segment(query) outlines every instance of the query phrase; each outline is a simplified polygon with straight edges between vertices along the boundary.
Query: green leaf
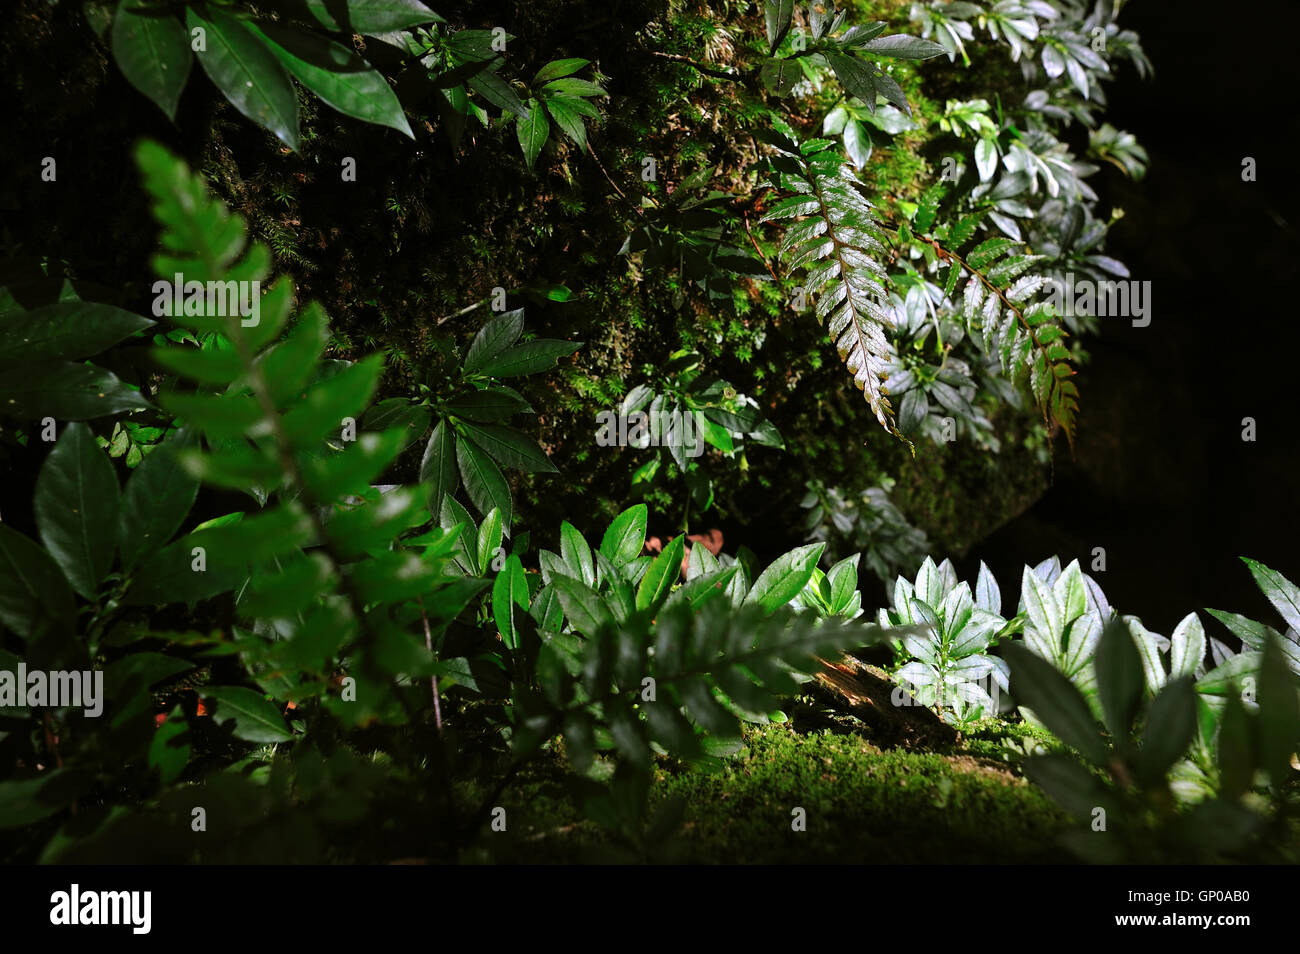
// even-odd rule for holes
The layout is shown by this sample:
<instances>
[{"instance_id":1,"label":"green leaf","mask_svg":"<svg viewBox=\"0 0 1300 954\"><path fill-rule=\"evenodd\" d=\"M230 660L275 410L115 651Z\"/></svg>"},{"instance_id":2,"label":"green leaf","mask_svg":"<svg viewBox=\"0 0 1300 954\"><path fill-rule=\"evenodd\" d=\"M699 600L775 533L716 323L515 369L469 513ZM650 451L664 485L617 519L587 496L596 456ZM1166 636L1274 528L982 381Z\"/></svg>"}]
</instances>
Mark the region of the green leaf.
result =
<instances>
[{"instance_id":1,"label":"green leaf","mask_svg":"<svg viewBox=\"0 0 1300 954\"><path fill-rule=\"evenodd\" d=\"M434 429L424 452L419 473L420 482L429 486L428 501L431 512L440 512L444 495L454 494L459 486L455 454L455 434L446 420L440 420Z\"/></svg>"},{"instance_id":2,"label":"green leaf","mask_svg":"<svg viewBox=\"0 0 1300 954\"><path fill-rule=\"evenodd\" d=\"M493 618L507 648L516 649L519 644L519 634L514 622L514 610L516 606L527 612L529 608L528 585L521 562L518 556L512 554L507 558L504 568L498 574L494 582L492 593L492 606Z\"/></svg>"},{"instance_id":3,"label":"green leaf","mask_svg":"<svg viewBox=\"0 0 1300 954\"><path fill-rule=\"evenodd\" d=\"M1059 657L1063 647L1064 611L1050 585L1046 583L1029 567L1024 567L1022 579L1022 599L1026 608L1029 622L1051 650L1052 657Z\"/></svg>"},{"instance_id":4,"label":"green leaf","mask_svg":"<svg viewBox=\"0 0 1300 954\"><path fill-rule=\"evenodd\" d=\"M1197 668L1204 659L1206 647L1206 634L1197 614L1192 611L1178 623L1170 638L1170 679L1180 676L1194 676Z\"/></svg>"},{"instance_id":5,"label":"green leaf","mask_svg":"<svg viewBox=\"0 0 1300 954\"><path fill-rule=\"evenodd\" d=\"M225 724L228 720L234 719L233 733L236 738L255 743L273 743L290 741L293 735L285 729L284 721L277 707L255 691L243 687L223 686L205 686L200 691L203 696L217 700L217 706L212 717L217 724Z\"/></svg>"},{"instance_id":6,"label":"green leaf","mask_svg":"<svg viewBox=\"0 0 1300 954\"><path fill-rule=\"evenodd\" d=\"M612 627L614 622L611 614L601 598L592 588L574 577L563 575L557 575L551 581L566 615L576 630L584 635L591 636L598 632L602 627Z\"/></svg>"},{"instance_id":7,"label":"green leaf","mask_svg":"<svg viewBox=\"0 0 1300 954\"><path fill-rule=\"evenodd\" d=\"M556 96L545 100L545 107L555 122L565 134L577 144L581 152L585 153L587 149L587 141L586 132L581 113L573 104L583 101L567 97Z\"/></svg>"},{"instance_id":8,"label":"green leaf","mask_svg":"<svg viewBox=\"0 0 1300 954\"><path fill-rule=\"evenodd\" d=\"M586 67L590 61L582 58L567 58L552 61L540 69L536 74L533 81L534 86L575 73Z\"/></svg>"},{"instance_id":9,"label":"green leaf","mask_svg":"<svg viewBox=\"0 0 1300 954\"><path fill-rule=\"evenodd\" d=\"M653 561L639 583L636 596L636 607L638 611L648 609L656 612L667 598L675 581L679 577L684 554L685 536L679 533Z\"/></svg>"},{"instance_id":10,"label":"green leaf","mask_svg":"<svg viewBox=\"0 0 1300 954\"><path fill-rule=\"evenodd\" d=\"M468 86L497 107L516 116L518 120L525 121L530 118L533 107L526 106L519 98L508 83L496 73L488 69L475 73L466 80Z\"/></svg>"},{"instance_id":11,"label":"green leaf","mask_svg":"<svg viewBox=\"0 0 1300 954\"><path fill-rule=\"evenodd\" d=\"M456 455L462 479L471 502L484 515L495 507L501 511L504 526L508 527L512 519L512 503L508 485L500 470L490 456L470 440L456 440Z\"/></svg>"},{"instance_id":12,"label":"green leaf","mask_svg":"<svg viewBox=\"0 0 1300 954\"><path fill-rule=\"evenodd\" d=\"M1141 782L1149 786L1158 783L1173 764L1187 751L1197 732L1197 702L1192 680L1188 677L1180 677L1168 682L1151 703L1143 732L1142 747L1137 767Z\"/></svg>"},{"instance_id":13,"label":"green leaf","mask_svg":"<svg viewBox=\"0 0 1300 954\"><path fill-rule=\"evenodd\" d=\"M1127 740L1140 703L1146 681L1139 652L1129 631L1122 623L1112 623L1106 627L1096 649L1095 662L1098 696L1107 725L1115 742Z\"/></svg>"},{"instance_id":14,"label":"green leaf","mask_svg":"<svg viewBox=\"0 0 1300 954\"><path fill-rule=\"evenodd\" d=\"M827 572L826 577L830 592L829 608L833 614L840 614L849 606L857 590L858 578L858 564L861 554L856 554L838 562Z\"/></svg>"},{"instance_id":15,"label":"green leaf","mask_svg":"<svg viewBox=\"0 0 1300 954\"><path fill-rule=\"evenodd\" d=\"M926 59L946 54L943 47L936 43L926 40L900 34L895 34L874 39L864 45L863 49L868 52L900 59Z\"/></svg>"},{"instance_id":16,"label":"green leaf","mask_svg":"<svg viewBox=\"0 0 1300 954\"><path fill-rule=\"evenodd\" d=\"M582 342L569 342L552 339L539 339L509 348L485 364L481 371L486 375L494 377L511 377L532 374L552 368L560 358L574 353L582 347Z\"/></svg>"},{"instance_id":17,"label":"green leaf","mask_svg":"<svg viewBox=\"0 0 1300 954\"><path fill-rule=\"evenodd\" d=\"M1054 753L1047 755L1034 757L1026 761L1024 768L1025 775L1077 818L1090 821L1094 808L1107 804L1107 793L1100 781L1072 757L1064 753Z\"/></svg>"},{"instance_id":18,"label":"green leaf","mask_svg":"<svg viewBox=\"0 0 1300 954\"><path fill-rule=\"evenodd\" d=\"M503 534L500 511L495 508L486 514L480 527L477 542L477 551L478 565L481 572L486 573L491 566L493 557L502 542Z\"/></svg>"},{"instance_id":19,"label":"green leaf","mask_svg":"<svg viewBox=\"0 0 1300 954\"><path fill-rule=\"evenodd\" d=\"M197 52L200 65L222 93L241 114L272 132L295 152L299 150L298 114L296 98L290 78L273 53L246 25L219 8L187 6L187 25L192 36L195 30L204 30L206 49ZM200 15L199 8L208 16Z\"/></svg>"},{"instance_id":20,"label":"green leaf","mask_svg":"<svg viewBox=\"0 0 1300 954\"><path fill-rule=\"evenodd\" d=\"M764 84L778 96L787 96L803 77L803 72L797 60L793 59L779 58L766 60L761 67L760 75Z\"/></svg>"},{"instance_id":21,"label":"green leaf","mask_svg":"<svg viewBox=\"0 0 1300 954\"><path fill-rule=\"evenodd\" d=\"M123 569L129 572L144 558L164 546L184 521L197 496L198 484L180 464L177 458L177 451L194 444L191 433L181 431L149 454L128 479L123 493L118 524L118 543Z\"/></svg>"},{"instance_id":22,"label":"green leaf","mask_svg":"<svg viewBox=\"0 0 1300 954\"><path fill-rule=\"evenodd\" d=\"M283 416L283 430L288 440L297 447L323 440L338 431L345 417L358 417L369 402L377 386L383 363L383 354L375 354L356 362L338 373L318 382Z\"/></svg>"},{"instance_id":23,"label":"green leaf","mask_svg":"<svg viewBox=\"0 0 1300 954\"><path fill-rule=\"evenodd\" d=\"M574 78L564 78L551 81L544 85L541 92L544 97L564 96L574 98L604 96L609 95L602 87L595 83L585 80Z\"/></svg>"},{"instance_id":24,"label":"green leaf","mask_svg":"<svg viewBox=\"0 0 1300 954\"><path fill-rule=\"evenodd\" d=\"M1300 633L1300 589L1276 571L1257 561L1243 557L1258 587L1282 617L1288 626Z\"/></svg>"},{"instance_id":25,"label":"green leaf","mask_svg":"<svg viewBox=\"0 0 1300 954\"><path fill-rule=\"evenodd\" d=\"M794 7L794 0L764 0L764 12L766 32L769 46L769 54L774 54L789 30L793 15Z\"/></svg>"},{"instance_id":26,"label":"green leaf","mask_svg":"<svg viewBox=\"0 0 1300 954\"><path fill-rule=\"evenodd\" d=\"M92 365L63 362L48 362L7 369L0 373L0 413L10 417L33 420L51 417L57 420L81 421L153 407L139 392L129 387L111 372Z\"/></svg>"},{"instance_id":27,"label":"green leaf","mask_svg":"<svg viewBox=\"0 0 1300 954\"><path fill-rule=\"evenodd\" d=\"M183 26L170 10L147 7L144 0L125 0L118 7L112 24L111 47L114 59L127 81L156 104L170 120L175 120L176 108L192 67L192 58L188 34Z\"/></svg>"},{"instance_id":28,"label":"green leaf","mask_svg":"<svg viewBox=\"0 0 1300 954\"><path fill-rule=\"evenodd\" d=\"M268 42L271 50L288 71L305 86L340 113L363 121L396 129L413 139L413 134L396 96L382 75L369 67L365 60L343 45L312 33L268 22L250 28Z\"/></svg>"},{"instance_id":29,"label":"green leaf","mask_svg":"<svg viewBox=\"0 0 1300 954\"><path fill-rule=\"evenodd\" d=\"M54 769L28 779L0 781L0 830L29 826L63 809L74 797L64 793L62 783L66 783L70 777L68 769Z\"/></svg>"},{"instance_id":30,"label":"green leaf","mask_svg":"<svg viewBox=\"0 0 1300 954\"><path fill-rule=\"evenodd\" d=\"M616 566L621 567L627 565L639 555L644 545L648 515L648 508L646 504L637 504L624 511L612 521L602 538L599 551Z\"/></svg>"},{"instance_id":31,"label":"green leaf","mask_svg":"<svg viewBox=\"0 0 1300 954\"><path fill-rule=\"evenodd\" d=\"M800 593L811 578L825 547L825 543L814 543L796 548L778 558L760 574L745 600L745 605L758 604L767 614L787 604Z\"/></svg>"},{"instance_id":32,"label":"green leaf","mask_svg":"<svg viewBox=\"0 0 1300 954\"><path fill-rule=\"evenodd\" d=\"M853 56L844 53L825 51L824 55L834 71L837 78L849 94L858 98L869 110L874 112L876 105L878 68Z\"/></svg>"},{"instance_id":33,"label":"green leaf","mask_svg":"<svg viewBox=\"0 0 1300 954\"><path fill-rule=\"evenodd\" d=\"M1048 729L1095 764L1105 765L1109 756L1108 747L1097 729L1088 705L1078 690L1048 662L1018 643L1005 645L1003 652L1012 672L1011 688L1024 705L1028 706Z\"/></svg>"},{"instance_id":34,"label":"green leaf","mask_svg":"<svg viewBox=\"0 0 1300 954\"><path fill-rule=\"evenodd\" d=\"M534 440L516 429L507 426L492 424L477 425L467 422L462 422L467 437L502 465L526 472L537 473L557 473L558 471Z\"/></svg>"},{"instance_id":35,"label":"green leaf","mask_svg":"<svg viewBox=\"0 0 1300 954\"><path fill-rule=\"evenodd\" d=\"M267 351L258 361L273 402L278 407L290 404L297 398L319 366L320 358L329 338L329 328L324 309L312 301L304 310L300 318L286 339Z\"/></svg>"},{"instance_id":36,"label":"green leaf","mask_svg":"<svg viewBox=\"0 0 1300 954\"><path fill-rule=\"evenodd\" d=\"M116 548L119 489L113 465L99 447L88 426L71 422L48 455L38 475L33 507L41 540L59 565L75 591L87 599L93 599L100 583L111 569Z\"/></svg>"},{"instance_id":37,"label":"green leaf","mask_svg":"<svg viewBox=\"0 0 1300 954\"><path fill-rule=\"evenodd\" d=\"M543 109L536 98L529 98L527 106L529 113L527 118L516 119L516 134L528 168L532 169L550 133L550 127Z\"/></svg>"},{"instance_id":38,"label":"green leaf","mask_svg":"<svg viewBox=\"0 0 1300 954\"><path fill-rule=\"evenodd\" d=\"M36 630L36 623L42 618L70 622L75 616L74 595L58 565L45 550L4 523L0 523L0 621L21 638L26 638Z\"/></svg>"},{"instance_id":39,"label":"green leaf","mask_svg":"<svg viewBox=\"0 0 1300 954\"><path fill-rule=\"evenodd\" d=\"M491 387L467 394L447 402L444 406L447 412L461 419L481 423L495 423L515 414L532 412L533 408L516 392L510 389L501 387Z\"/></svg>"},{"instance_id":40,"label":"green leaf","mask_svg":"<svg viewBox=\"0 0 1300 954\"><path fill-rule=\"evenodd\" d=\"M485 322L480 328L467 351L463 367L467 374L479 372L488 361L498 356L507 348L516 343L522 331L524 322L524 310L522 308L505 312Z\"/></svg>"},{"instance_id":41,"label":"green leaf","mask_svg":"<svg viewBox=\"0 0 1300 954\"><path fill-rule=\"evenodd\" d=\"M562 521L560 534L561 538L561 556L565 564L573 571L573 575L579 578L589 586L595 586L595 571L590 547L580 532L567 521Z\"/></svg>"},{"instance_id":42,"label":"green leaf","mask_svg":"<svg viewBox=\"0 0 1300 954\"><path fill-rule=\"evenodd\" d=\"M1270 776L1275 786L1281 787L1292 774L1290 761L1300 749L1300 697L1297 693L1297 679L1281 652L1280 639L1268 639L1263 652L1259 676L1259 733L1258 738L1260 765Z\"/></svg>"},{"instance_id":43,"label":"green leaf","mask_svg":"<svg viewBox=\"0 0 1300 954\"><path fill-rule=\"evenodd\" d=\"M439 511L439 524L445 530L450 531L458 527L458 549L461 553L467 571L474 576L486 572L487 568L477 565L477 539L474 520L462 504L449 494L442 499Z\"/></svg>"},{"instance_id":44,"label":"green leaf","mask_svg":"<svg viewBox=\"0 0 1300 954\"><path fill-rule=\"evenodd\" d=\"M1217 765L1220 777L1220 796L1226 799L1236 800L1249 789L1253 781L1255 760L1249 719L1241 699L1234 694L1227 698L1221 721L1218 740Z\"/></svg>"},{"instance_id":45,"label":"green leaf","mask_svg":"<svg viewBox=\"0 0 1300 954\"><path fill-rule=\"evenodd\" d=\"M153 321L116 307L86 301L65 301L26 311L10 311L0 316L0 369L18 368L56 359L77 359L95 355L137 332L154 325Z\"/></svg>"},{"instance_id":46,"label":"green leaf","mask_svg":"<svg viewBox=\"0 0 1300 954\"><path fill-rule=\"evenodd\" d=\"M332 32L372 34L402 30L433 22L444 22L443 18L417 0L305 0L308 9L320 24Z\"/></svg>"}]
</instances>

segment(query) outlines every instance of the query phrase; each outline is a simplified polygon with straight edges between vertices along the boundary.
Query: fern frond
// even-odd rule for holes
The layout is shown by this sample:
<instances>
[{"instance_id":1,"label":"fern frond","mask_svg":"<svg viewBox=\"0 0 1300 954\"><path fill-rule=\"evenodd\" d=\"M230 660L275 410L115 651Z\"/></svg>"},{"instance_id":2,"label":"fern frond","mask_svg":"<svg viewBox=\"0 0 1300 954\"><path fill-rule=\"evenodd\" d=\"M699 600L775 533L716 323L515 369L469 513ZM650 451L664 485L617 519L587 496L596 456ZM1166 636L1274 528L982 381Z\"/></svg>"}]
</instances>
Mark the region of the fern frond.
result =
<instances>
[{"instance_id":1,"label":"fern frond","mask_svg":"<svg viewBox=\"0 0 1300 954\"><path fill-rule=\"evenodd\" d=\"M1075 373L1063 339L1067 336L1050 302L1040 298L1049 282L1031 271L1042 257L1020 253L1024 243L1002 237L989 238L962 255L953 250L963 244L959 241L947 249L932 239L941 256L950 262L944 286L945 294L954 301L966 322L967 330L982 341L986 353L998 355L1004 374L1017 381L1025 378L1047 424L1060 428L1073 446L1079 391L1071 379ZM947 237L968 238L966 219L948 231ZM953 297L960 284L960 297Z\"/></svg>"},{"instance_id":2,"label":"fern frond","mask_svg":"<svg viewBox=\"0 0 1300 954\"><path fill-rule=\"evenodd\" d=\"M886 332L894 327L883 282L886 274L877 259L885 250L881 242L883 233L852 171L829 140L816 139L798 145L781 135L770 135L766 140L782 153L771 160L781 190L793 194L777 203L762 221L799 220L788 228L779 249L782 259L789 269L807 268L807 292L817 295L815 312L819 321L825 324L839 354L881 425L911 446L899 432L884 383L891 351Z\"/></svg>"}]
</instances>

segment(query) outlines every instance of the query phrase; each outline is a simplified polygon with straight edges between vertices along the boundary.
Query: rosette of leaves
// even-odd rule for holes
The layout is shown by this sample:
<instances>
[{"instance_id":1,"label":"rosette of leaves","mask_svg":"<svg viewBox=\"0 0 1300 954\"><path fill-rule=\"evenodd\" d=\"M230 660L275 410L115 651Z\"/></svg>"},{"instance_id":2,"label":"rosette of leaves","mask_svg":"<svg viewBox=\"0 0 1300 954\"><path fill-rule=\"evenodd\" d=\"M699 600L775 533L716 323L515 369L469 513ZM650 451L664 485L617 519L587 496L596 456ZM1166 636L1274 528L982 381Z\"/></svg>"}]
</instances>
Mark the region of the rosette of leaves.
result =
<instances>
[{"instance_id":1,"label":"rosette of leaves","mask_svg":"<svg viewBox=\"0 0 1300 954\"><path fill-rule=\"evenodd\" d=\"M433 95L439 115L446 129L453 150L460 147L468 120L471 115L486 129L490 122L488 112L472 98L476 95L488 104L502 110L502 114L527 122L537 121L509 81L500 75L506 46L513 36L501 30L452 30L439 26L414 31L404 37L407 50L419 60L420 68L403 75L401 85L411 93L410 102L419 102L427 95Z\"/></svg>"},{"instance_id":2,"label":"rosette of leaves","mask_svg":"<svg viewBox=\"0 0 1300 954\"><path fill-rule=\"evenodd\" d=\"M683 178L664 201L658 203L648 196L642 198L641 214L619 250L620 255L640 255L643 266L665 272L677 272L685 282L695 285L713 302L732 301L736 275L758 280L770 280L765 263L727 239L737 226L737 218L731 211L734 195L706 188L717 170L708 165ZM672 300L673 306L680 309L686 300L684 289L676 288Z\"/></svg>"},{"instance_id":3,"label":"rosette of leaves","mask_svg":"<svg viewBox=\"0 0 1300 954\"><path fill-rule=\"evenodd\" d=\"M858 586L858 566L861 554L855 554L836 563L823 573L820 567L815 568L812 576L799 595L790 605L796 609L809 609L821 617L841 617L847 620L855 619L863 613L861 595Z\"/></svg>"},{"instance_id":4,"label":"rosette of leaves","mask_svg":"<svg viewBox=\"0 0 1300 954\"><path fill-rule=\"evenodd\" d=\"M894 674L895 681L910 692L919 704L935 708L948 723L967 725L998 714L999 705L981 682L1007 690L1008 669L1003 661L987 652L1016 627L1001 616L1002 599L996 580L982 562L974 593L968 584L959 581L948 559L937 566L926 556L913 583L900 575L895 582L892 608L877 611L880 626L923 626L923 632L892 640L899 665Z\"/></svg>"},{"instance_id":5,"label":"rosette of leaves","mask_svg":"<svg viewBox=\"0 0 1300 954\"><path fill-rule=\"evenodd\" d=\"M1131 133L1119 130L1108 123L1103 123L1101 127L1089 132L1089 154L1098 159L1114 165L1135 181L1141 180L1145 174L1149 159L1145 150L1137 141L1135 136Z\"/></svg>"},{"instance_id":6,"label":"rosette of leaves","mask_svg":"<svg viewBox=\"0 0 1300 954\"><path fill-rule=\"evenodd\" d=\"M515 121L517 137L528 167L532 169L538 156L550 137L552 123L557 127L585 153L588 149L585 119L599 119L599 113L589 99L609 95L600 84L574 76L589 65L591 61L581 58L567 58L549 62L534 75L525 102L528 116L508 114Z\"/></svg>"},{"instance_id":7,"label":"rosette of leaves","mask_svg":"<svg viewBox=\"0 0 1300 954\"><path fill-rule=\"evenodd\" d=\"M619 406L618 416L629 422L629 444L633 438L633 423L643 413L646 421L678 421L689 415L695 426L690 434L730 459L738 460L742 468L746 467L746 442L781 449L785 446L779 432L761 412L756 401L736 391L729 382L701 373L701 355L681 348L672 354L653 382L632 387ZM714 497L713 478L697 461L704 446L687 446L686 438L690 425L683 425L679 432L664 427L668 439L659 447L659 454L633 472L632 485L650 485L660 473L665 456L671 459L685 482L693 504L700 513L711 508ZM650 435L647 428L639 428L634 447L649 447Z\"/></svg>"},{"instance_id":8,"label":"rosette of leaves","mask_svg":"<svg viewBox=\"0 0 1300 954\"><path fill-rule=\"evenodd\" d=\"M527 607L523 589L507 583L493 593L493 614L508 627L527 611L539 636L535 673L529 690L519 692L514 745L526 753L558 731L564 735L566 751L576 770L586 774L599 750L616 750L634 771L647 771L656 748L687 759L699 759L738 736L738 721L768 722L777 695L791 694L819 668L821 657L875 641L883 635L877 626L792 611L791 606L813 579L821 546L801 547L781 556L752 580L739 561L724 567L703 547L692 547L690 579L678 586L685 540L679 535L654 559L642 555L647 509L641 504L618 515L594 549L571 524L562 524L559 553L543 549L539 554L543 584Z\"/></svg>"},{"instance_id":9,"label":"rosette of leaves","mask_svg":"<svg viewBox=\"0 0 1300 954\"><path fill-rule=\"evenodd\" d=\"M945 313L941 316L936 308L943 305L943 291L914 273L895 283L907 291L904 299L890 293L898 333L894 343L894 352L887 367L886 391L899 401L898 426L903 433L927 438L940 445L956 437L970 437L981 447L995 452L1001 447L988 416L977 400L980 391L969 363L959 357L965 343L965 329Z\"/></svg>"},{"instance_id":10,"label":"rosette of leaves","mask_svg":"<svg viewBox=\"0 0 1300 954\"><path fill-rule=\"evenodd\" d=\"M295 152L300 144L298 110L294 79L338 112L371 124L388 126L414 138L397 98L384 76L353 50L350 39L354 32L392 42L403 30L442 19L416 0L277 0L254 9L207 2L163 3L152 0L118 0L104 38L122 75L173 120L195 59L221 93L242 115L273 133Z\"/></svg>"},{"instance_id":11,"label":"rosette of leaves","mask_svg":"<svg viewBox=\"0 0 1300 954\"><path fill-rule=\"evenodd\" d=\"M501 382L505 379L525 376L552 369L560 359L577 351L583 343L549 339L519 341L525 320L522 308L488 319L476 334L456 372L451 395L435 394L426 384L421 399L393 398L378 403L361 420L366 429L402 428L406 436L403 447L428 436L420 467L420 482L427 486L429 510L439 514L444 496L455 494L462 485L470 502L482 514L498 509L508 537L513 516L512 496L501 466L532 473L556 473L555 467L533 438L504 422L515 415L533 413L533 408L517 391Z\"/></svg>"},{"instance_id":12,"label":"rosette of leaves","mask_svg":"<svg viewBox=\"0 0 1300 954\"><path fill-rule=\"evenodd\" d=\"M1084 693L1095 700L1095 674L1091 663L1104 627L1114 615L1104 593L1092 577L1082 572L1076 559L1062 570L1059 558L1053 557L1032 568L1027 566L1023 569L1019 613L1023 622L1024 642L1028 649L1047 661Z\"/></svg>"},{"instance_id":13,"label":"rosette of leaves","mask_svg":"<svg viewBox=\"0 0 1300 954\"><path fill-rule=\"evenodd\" d=\"M1140 651L1127 627L1117 620L1107 625L1096 649L1096 686L1100 704L1100 720L1076 686L1026 646L1011 644L1005 652L1011 668L1011 686L1019 699L1040 714L1043 724L1084 761L1065 751L1032 757L1025 762L1025 774L1089 827L1072 835L1068 843L1083 857L1102 862L1139 861L1211 862L1267 858L1282 834L1281 792L1292 774L1290 762L1300 743L1300 685L1271 636L1265 644L1259 674L1259 704L1252 712L1235 695L1228 699L1218 733L1217 771L1222 781L1218 797L1205 799L1189 809L1180 808L1169 780L1170 771L1191 746L1198 732L1197 697L1190 674L1175 677L1144 703L1144 674Z\"/></svg>"},{"instance_id":14,"label":"rosette of leaves","mask_svg":"<svg viewBox=\"0 0 1300 954\"><path fill-rule=\"evenodd\" d=\"M827 487L819 480L808 480L806 493L800 505L808 511L805 520L807 539L826 543L828 554L832 556L849 553L859 554L867 567L882 583L888 584L902 568L919 565L930 548L924 531L910 524L888 496L894 482L886 477L880 485L852 494L835 487Z\"/></svg>"},{"instance_id":15,"label":"rosette of leaves","mask_svg":"<svg viewBox=\"0 0 1300 954\"><path fill-rule=\"evenodd\" d=\"M875 61L875 57L921 60L944 54L944 48L930 41L900 34L882 35L888 24L879 21L850 27L841 34L848 12L820 2L808 4L805 17L809 32L798 31L790 37L795 7L793 0L765 0L764 11L770 56L763 62L760 75L765 85L779 95L787 95L803 77L815 75L814 64L824 63L830 67L845 90L873 112L879 96L911 116L902 88ZM791 41L787 55L775 56L789 36Z\"/></svg>"},{"instance_id":16,"label":"rosette of leaves","mask_svg":"<svg viewBox=\"0 0 1300 954\"><path fill-rule=\"evenodd\" d=\"M1072 273L1075 280L1109 281L1115 278L1128 279L1131 273L1125 264L1102 253L1101 248L1107 233L1107 225L1094 218L1088 204L1057 199L1044 202L1027 228L1028 241L1050 264L1042 272L1046 279L1065 294L1068 288L1068 276ZM1099 320L1083 302L1071 302L1071 307L1061 320L1073 334L1096 333Z\"/></svg>"}]
</instances>

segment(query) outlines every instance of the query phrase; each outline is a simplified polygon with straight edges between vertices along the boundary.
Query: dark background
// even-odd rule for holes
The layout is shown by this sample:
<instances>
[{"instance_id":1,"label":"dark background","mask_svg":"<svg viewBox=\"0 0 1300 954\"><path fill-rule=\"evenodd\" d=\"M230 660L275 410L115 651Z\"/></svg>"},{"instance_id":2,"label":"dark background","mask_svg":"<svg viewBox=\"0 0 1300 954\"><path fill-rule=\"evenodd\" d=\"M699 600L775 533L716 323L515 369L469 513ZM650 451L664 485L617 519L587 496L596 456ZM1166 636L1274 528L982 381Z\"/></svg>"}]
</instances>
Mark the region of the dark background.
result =
<instances>
[{"instance_id":1,"label":"dark background","mask_svg":"<svg viewBox=\"0 0 1300 954\"><path fill-rule=\"evenodd\" d=\"M1300 432L1295 395L1300 329L1292 286L1298 257L1293 178L1297 172L1296 51L1293 44L1300 8L1292 1L1230 7L1134 0L1121 12L1120 25L1138 31L1156 75L1144 81L1126 64L1107 89L1106 121L1136 134L1152 159L1146 178L1135 184L1109 166L1091 180L1103 199L1098 216L1117 205L1127 214L1112 230L1107 250L1130 267L1133 279L1152 281L1151 324L1136 329L1125 319L1102 320L1103 335L1089 344L1093 359L1080 375L1081 415L1075 459L1058 447L1053 488L1035 505L978 546L958 567L969 572L983 557L1007 591L1018 592L1021 567L1055 553L1089 567L1094 546L1106 548L1107 572L1095 574L1113 605L1166 636L1185 613L1211 605L1274 624L1278 621L1238 556L1251 556L1300 582L1299 515L1295 494ZM1242 159L1257 159L1257 182L1242 182ZM1256 443L1242 441L1244 417L1256 420ZM1223 637L1226 631L1202 614L1212 634Z\"/></svg>"}]
</instances>

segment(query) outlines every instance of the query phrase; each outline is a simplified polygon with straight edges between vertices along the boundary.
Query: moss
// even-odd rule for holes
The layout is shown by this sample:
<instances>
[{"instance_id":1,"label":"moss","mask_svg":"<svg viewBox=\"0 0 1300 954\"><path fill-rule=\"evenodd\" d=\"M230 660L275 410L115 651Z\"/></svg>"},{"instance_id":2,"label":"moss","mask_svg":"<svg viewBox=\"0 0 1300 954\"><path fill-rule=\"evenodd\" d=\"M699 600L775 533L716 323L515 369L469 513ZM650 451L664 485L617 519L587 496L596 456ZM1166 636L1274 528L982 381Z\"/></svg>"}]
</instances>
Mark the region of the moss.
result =
<instances>
[{"instance_id":1,"label":"moss","mask_svg":"<svg viewBox=\"0 0 1300 954\"><path fill-rule=\"evenodd\" d=\"M662 764L650 794L651 814L673 798L685 801L682 825L672 843L652 846L651 859L699 863L1048 863L1067 860L1055 841L1071 822L1037 789L991 759L962 751L947 753L881 750L857 735L828 733L802 734L787 724L745 727L743 752L712 773ZM472 856L486 860L560 861L594 857L612 848L608 836L589 822L583 822L567 798L561 763L548 762L502 803L518 827L514 835L487 842ZM806 812L806 831L792 830L793 809ZM1018 729L989 729L1017 738Z\"/></svg>"}]
</instances>

